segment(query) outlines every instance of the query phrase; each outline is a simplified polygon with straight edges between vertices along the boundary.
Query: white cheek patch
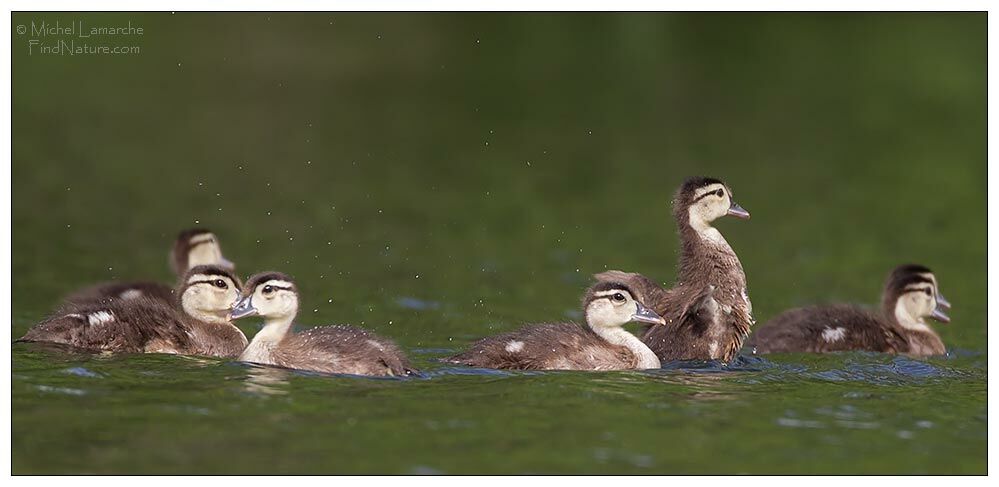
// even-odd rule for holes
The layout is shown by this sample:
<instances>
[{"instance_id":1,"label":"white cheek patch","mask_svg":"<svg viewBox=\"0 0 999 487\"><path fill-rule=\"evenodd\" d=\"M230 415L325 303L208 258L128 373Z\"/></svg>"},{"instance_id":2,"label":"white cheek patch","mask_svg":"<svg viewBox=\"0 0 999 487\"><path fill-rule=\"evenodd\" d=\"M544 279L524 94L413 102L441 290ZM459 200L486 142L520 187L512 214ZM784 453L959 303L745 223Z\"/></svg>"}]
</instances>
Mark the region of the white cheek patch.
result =
<instances>
[{"instance_id":1,"label":"white cheek patch","mask_svg":"<svg viewBox=\"0 0 999 487\"><path fill-rule=\"evenodd\" d=\"M188 267L189 269L199 265L217 265L221 263L221 252L218 247L218 246L213 243L206 243L190 249L188 256Z\"/></svg>"},{"instance_id":2,"label":"white cheek patch","mask_svg":"<svg viewBox=\"0 0 999 487\"><path fill-rule=\"evenodd\" d=\"M99 325L108 323L113 322L115 318L112 312L108 311L100 311L89 314L87 317L88 323L92 326Z\"/></svg>"},{"instance_id":3,"label":"white cheek patch","mask_svg":"<svg viewBox=\"0 0 999 487\"><path fill-rule=\"evenodd\" d=\"M844 340L847 334L847 330L843 327L831 328L826 327L822 334L822 338L829 343L833 343L839 341Z\"/></svg>"},{"instance_id":4,"label":"white cheek patch","mask_svg":"<svg viewBox=\"0 0 999 487\"><path fill-rule=\"evenodd\" d=\"M515 341L515 340L508 343L505 348L506 352L515 353L522 351L524 347L524 343L520 341Z\"/></svg>"},{"instance_id":5,"label":"white cheek patch","mask_svg":"<svg viewBox=\"0 0 999 487\"><path fill-rule=\"evenodd\" d=\"M143 295L141 291L137 289L130 289L120 293L119 297L124 300L136 299Z\"/></svg>"}]
</instances>

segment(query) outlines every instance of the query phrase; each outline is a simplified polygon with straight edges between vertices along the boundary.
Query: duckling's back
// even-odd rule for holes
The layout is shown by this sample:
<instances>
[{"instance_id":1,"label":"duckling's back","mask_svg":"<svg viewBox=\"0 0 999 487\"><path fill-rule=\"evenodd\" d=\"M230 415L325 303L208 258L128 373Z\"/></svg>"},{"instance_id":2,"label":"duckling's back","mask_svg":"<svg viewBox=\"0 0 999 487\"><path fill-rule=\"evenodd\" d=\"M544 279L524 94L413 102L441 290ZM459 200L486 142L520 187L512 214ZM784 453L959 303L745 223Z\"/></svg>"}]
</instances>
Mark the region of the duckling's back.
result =
<instances>
[{"instance_id":1,"label":"duckling's back","mask_svg":"<svg viewBox=\"0 0 999 487\"><path fill-rule=\"evenodd\" d=\"M486 368L518 370L617 370L634 368L637 364L637 359L632 352L625 347L611 344L576 323L545 323L526 326L518 330L482 339L472 344L467 351L441 360L444 362Z\"/></svg>"},{"instance_id":2,"label":"duckling's back","mask_svg":"<svg viewBox=\"0 0 999 487\"><path fill-rule=\"evenodd\" d=\"M348 325L336 325L316 327L288 336L282 340L277 348L271 352L273 363L284 367L322 372L374 376L405 376L416 372L411 366L408 359L395 343L366 330Z\"/></svg>"},{"instance_id":3,"label":"duckling's back","mask_svg":"<svg viewBox=\"0 0 999 487\"><path fill-rule=\"evenodd\" d=\"M161 301L168 304L173 304L175 300L174 290L166 285L154 282L126 282L110 281L101 283L75 291L64 298L60 308L65 310L73 306L85 305L97 303L106 303L118 299L129 300L141 298L149 298Z\"/></svg>"},{"instance_id":4,"label":"duckling's back","mask_svg":"<svg viewBox=\"0 0 999 487\"><path fill-rule=\"evenodd\" d=\"M140 297L134 299L64 305L53 315L31 328L19 341L60 343L83 349L131 353L154 351L172 352L190 347L190 336L186 332L187 326L175 308L160 300L146 297ZM152 346L163 350L149 350Z\"/></svg>"},{"instance_id":5,"label":"duckling's back","mask_svg":"<svg viewBox=\"0 0 999 487\"><path fill-rule=\"evenodd\" d=\"M905 338L880 315L858 306L848 305L827 305L791 309L779 314L757 330L750 338L747 344L751 352L758 354L792 352L818 353L853 350L865 350L894 353L904 352L908 347Z\"/></svg>"}]
</instances>

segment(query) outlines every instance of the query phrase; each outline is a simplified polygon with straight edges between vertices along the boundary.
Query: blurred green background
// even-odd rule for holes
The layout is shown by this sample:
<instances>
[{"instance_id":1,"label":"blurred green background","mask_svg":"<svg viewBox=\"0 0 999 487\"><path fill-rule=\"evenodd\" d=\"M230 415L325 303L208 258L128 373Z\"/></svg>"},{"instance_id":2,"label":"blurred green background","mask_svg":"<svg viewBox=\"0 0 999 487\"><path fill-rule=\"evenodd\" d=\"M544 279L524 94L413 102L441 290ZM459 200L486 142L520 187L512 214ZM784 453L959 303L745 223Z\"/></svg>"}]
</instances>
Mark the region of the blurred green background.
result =
<instances>
[{"instance_id":1,"label":"blurred green background","mask_svg":"<svg viewBox=\"0 0 999 487\"><path fill-rule=\"evenodd\" d=\"M113 277L171 280L165 254L178 230L197 225L213 229L242 274L273 268L295 275L304 294L301 324L355 323L395 339L431 374L427 380L390 382L285 374L253 388L268 371L225 362L166 357L94 358L15 344L13 360L13 472L666 473L986 473L986 13L555 14L473 13L398 14L204 13L89 14L14 13L12 73L12 334L17 338L74 288ZM611 267L636 271L672 283L677 244L668 201L685 176L706 175L725 179L753 220L717 222L745 266L757 318L762 322L785 308L815 302L876 303L886 273L897 264L915 261L933 268L954 307L951 326L936 326L952 354L925 362L865 354L751 359L739 369L686 369L658 374L492 375L442 368L431 360L474 339L531 322L579 317L578 300L591 274ZM37 36L30 26L60 25L143 27L142 36ZM138 54L76 56L40 53L60 41L141 48Z\"/></svg>"}]
</instances>

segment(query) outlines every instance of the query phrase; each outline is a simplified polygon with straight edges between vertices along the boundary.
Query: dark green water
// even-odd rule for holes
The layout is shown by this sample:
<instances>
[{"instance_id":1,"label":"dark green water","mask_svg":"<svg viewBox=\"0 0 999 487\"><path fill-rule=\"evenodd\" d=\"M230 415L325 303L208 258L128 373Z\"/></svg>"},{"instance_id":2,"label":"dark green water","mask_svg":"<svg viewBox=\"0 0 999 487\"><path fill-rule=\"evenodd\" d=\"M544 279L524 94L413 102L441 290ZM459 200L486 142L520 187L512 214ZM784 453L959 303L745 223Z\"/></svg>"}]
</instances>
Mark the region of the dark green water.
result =
<instances>
[{"instance_id":1,"label":"dark green water","mask_svg":"<svg viewBox=\"0 0 999 487\"><path fill-rule=\"evenodd\" d=\"M30 32L13 37L12 337L18 337L75 287L113 278L170 279L165 256L176 230L198 224L213 228L243 275L271 268L295 275L304 294L300 324L355 323L397 340L427 373L421 379L391 380L317 376L214 360L168 356L97 356L23 344L12 346L12 468L21 473L986 473L986 18L984 14L574 14L99 14L14 14L12 24L83 21L85 27L132 22L144 35L92 38L88 42L141 46L139 55L63 56L28 52ZM578 301L591 273L618 267L672 281L677 246L667 201L683 177L701 174L723 178L753 219L717 223L743 261L760 322L791 306L824 301L875 302L887 271L911 260L933 267L953 308L951 325L937 327L952 353L927 361L865 353L744 357L728 367L707 363L678 364L653 373L504 373L442 366L432 361L482 336L510 330L525 322L579 318Z\"/></svg>"}]
</instances>

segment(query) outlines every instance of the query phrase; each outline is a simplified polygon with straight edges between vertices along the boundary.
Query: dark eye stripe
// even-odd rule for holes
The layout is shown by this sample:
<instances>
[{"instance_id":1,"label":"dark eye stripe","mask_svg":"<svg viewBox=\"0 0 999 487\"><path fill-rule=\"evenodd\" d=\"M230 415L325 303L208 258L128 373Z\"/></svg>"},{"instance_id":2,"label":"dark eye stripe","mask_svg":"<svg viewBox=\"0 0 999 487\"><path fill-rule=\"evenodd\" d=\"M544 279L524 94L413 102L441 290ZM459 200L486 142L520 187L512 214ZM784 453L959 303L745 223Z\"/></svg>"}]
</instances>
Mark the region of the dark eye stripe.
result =
<instances>
[{"instance_id":1,"label":"dark eye stripe","mask_svg":"<svg viewBox=\"0 0 999 487\"><path fill-rule=\"evenodd\" d=\"M217 280L218 279L214 279L210 280L205 280L193 281L187 284L189 285L189 286L197 284L209 284L214 286L214 285Z\"/></svg>"},{"instance_id":2,"label":"dark eye stripe","mask_svg":"<svg viewBox=\"0 0 999 487\"><path fill-rule=\"evenodd\" d=\"M720 188L717 190L708 192L704 194L703 194L695 199L694 202L696 202L708 196L723 196L724 194L724 190ZM719 191L721 191L721 194L719 194Z\"/></svg>"}]
</instances>

